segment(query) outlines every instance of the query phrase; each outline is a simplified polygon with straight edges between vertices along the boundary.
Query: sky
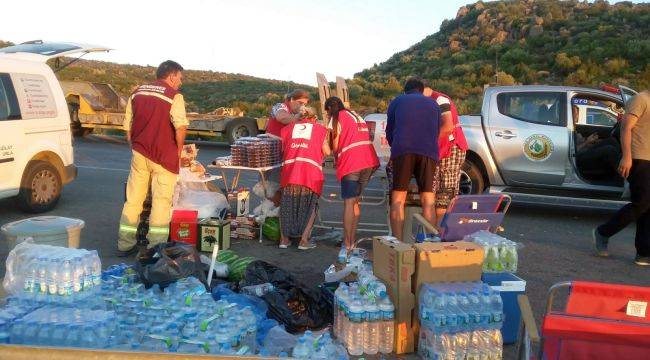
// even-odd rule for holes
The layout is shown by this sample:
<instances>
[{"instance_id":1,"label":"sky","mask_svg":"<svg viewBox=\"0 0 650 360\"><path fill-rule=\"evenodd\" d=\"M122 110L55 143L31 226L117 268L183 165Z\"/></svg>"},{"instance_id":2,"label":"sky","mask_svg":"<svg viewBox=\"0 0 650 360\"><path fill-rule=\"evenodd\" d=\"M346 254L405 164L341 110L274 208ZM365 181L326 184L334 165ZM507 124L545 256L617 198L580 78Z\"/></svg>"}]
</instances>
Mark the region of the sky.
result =
<instances>
[{"instance_id":1,"label":"sky","mask_svg":"<svg viewBox=\"0 0 650 360\"><path fill-rule=\"evenodd\" d=\"M390 0L309 0L297 1L275 0L202 0L158 1L142 0L80 1L23 0L3 2L0 24L0 40L18 43L31 40L78 42L101 45L115 49L109 53L86 55L86 59L155 66L168 58L177 61L186 69L207 70L243 74L272 79L286 80L316 86L315 72L322 72L332 82L337 75L349 78L355 73L386 60L395 53L408 48L430 34L437 32L443 20L454 18L458 8L474 0L410 0L406 1Z\"/></svg>"}]
</instances>

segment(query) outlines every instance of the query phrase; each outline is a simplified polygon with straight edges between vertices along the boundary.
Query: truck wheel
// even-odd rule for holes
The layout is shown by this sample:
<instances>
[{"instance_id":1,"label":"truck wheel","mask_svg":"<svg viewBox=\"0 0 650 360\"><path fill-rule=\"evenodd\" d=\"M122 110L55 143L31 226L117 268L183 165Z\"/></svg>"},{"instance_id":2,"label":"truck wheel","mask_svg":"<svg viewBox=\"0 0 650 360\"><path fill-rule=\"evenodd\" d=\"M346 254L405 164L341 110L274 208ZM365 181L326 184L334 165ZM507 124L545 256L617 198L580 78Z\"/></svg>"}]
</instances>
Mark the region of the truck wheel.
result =
<instances>
[{"instance_id":1,"label":"truck wheel","mask_svg":"<svg viewBox=\"0 0 650 360\"><path fill-rule=\"evenodd\" d=\"M21 187L16 199L19 207L24 211L34 213L39 213L49 211L55 207L60 197L62 188L62 183L60 175L56 168L50 163L43 161L30 161L23 176Z\"/></svg>"},{"instance_id":2,"label":"truck wheel","mask_svg":"<svg viewBox=\"0 0 650 360\"><path fill-rule=\"evenodd\" d=\"M462 166L461 170L460 185L460 194L466 195L469 194L479 194L483 192L485 188L485 182L483 176L479 167L474 163L470 160L466 159Z\"/></svg>"},{"instance_id":3,"label":"truck wheel","mask_svg":"<svg viewBox=\"0 0 650 360\"><path fill-rule=\"evenodd\" d=\"M229 144L233 144L237 139L244 137L255 137L258 133L257 123L254 119L248 118L240 118L232 120L227 124L226 129L226 137Z\"/></svg>"}]
</instances>

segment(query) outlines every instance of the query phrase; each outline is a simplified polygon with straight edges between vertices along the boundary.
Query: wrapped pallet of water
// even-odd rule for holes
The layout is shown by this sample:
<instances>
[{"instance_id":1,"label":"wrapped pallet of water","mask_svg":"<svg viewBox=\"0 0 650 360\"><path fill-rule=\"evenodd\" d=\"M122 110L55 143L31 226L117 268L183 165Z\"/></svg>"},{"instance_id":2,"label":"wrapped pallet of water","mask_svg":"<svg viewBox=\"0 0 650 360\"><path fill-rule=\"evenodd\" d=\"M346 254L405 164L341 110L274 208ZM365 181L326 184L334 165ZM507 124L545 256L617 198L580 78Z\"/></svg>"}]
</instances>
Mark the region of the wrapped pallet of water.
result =
<instances>
[{"instance_id":1,"label":"wrapped pallet of water","mask_svg":"<svg viewBox=\"0 0 650 360\"><path fill-rule=\"evenodd\" d=\"M3 225L0 229L7 241L9 249L28 238L32 238L34 243L55 246L78 248L80 240L81 231L85 224L83 220L56 216L41 216L20 220Z\"/></svg>"}]
</instances>

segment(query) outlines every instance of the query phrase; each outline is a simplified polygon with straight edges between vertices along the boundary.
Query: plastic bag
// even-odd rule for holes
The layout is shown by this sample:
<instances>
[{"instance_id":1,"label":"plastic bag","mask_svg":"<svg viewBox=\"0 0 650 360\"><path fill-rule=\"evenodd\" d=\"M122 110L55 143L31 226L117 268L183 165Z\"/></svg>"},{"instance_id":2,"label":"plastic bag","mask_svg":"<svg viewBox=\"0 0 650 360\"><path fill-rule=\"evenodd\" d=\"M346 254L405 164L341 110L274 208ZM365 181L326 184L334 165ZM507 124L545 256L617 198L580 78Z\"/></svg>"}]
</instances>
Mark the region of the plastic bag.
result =
<instances>
[{"instance_id":1,"label":"plastic bag","mask_svg":"<svg viewBox=\"0 0 650 360\"><path fill-rule=\"evenodd\" d=\"M168 242L159 244L152 248L147 250L145 254L140 256L135 265L135 269L146 288L150 288L154 284L159 284L160 288L165 288L170 284L180 279L192 276L198 279L207 287L207 281L199 255L195 247L190 244L179 242Z\"/></svg>"},{"instance_id":2,"label":"plastic bag","mask_svg":"<svg viewBox=\"0 0 650 360\"><path fill-rule=\"evenodd\" d=\"M188 187L183 186L180 192L178 202L175 206L178 208L186 209L197 210L199 218L205 218L217 216L222 209L230 207L225 196L217 192L192 190Z\"/></svg>"},{"instance_id":3,"label":"plastic bag","mask_svg":"<svg viewBox=\"0 0 650 360\"><path fill-rule=\"evenodd\" d=\"M241 305L241 307L251 307L251 308L256 316L258 323L266 318L268 306L264 301L256 297L243 294L239 294L230 289L227 284L220 284L212 289L212 296L215 301L222 300Z\"/></svg>"},{"instance_id":4,"label":"plastic bag","mask_svg":"<svg viewBox=\"0 0 650 360\"><path fill-rule=\"evenodd\" d=\"M280 325L277 321L273 319L265 319L260 322L258 322L257 329L256 337L256 341L259 347L262 347L267 336L270 330L275 327Z\"/></svg>"},{"instance_id":5,"label":"plastic bag","mask_svg":"<svg viewBox=\"0 0 650 360\"><path fill-rule=\"evenodd\" d=\"M308 287L299 282L290 274L284 270L262 261L254 261L248 267L239 286L246 286L267 283L272 283L275 289L261 297L268 305L268 316L285 325L288 332L293 333L302 332L309 329L314 330L319 330L330 324L333 318L332 308L323 295L318 289Z\"/></svg>"},{"instance_id":6,"label":"plastic bag","mask_svg":"<svg viewBox=\"0 0 650 360\"><path fill-rule=\"evenodd\" d=\"M281 326L275 326L269 330L263 342L263 348L267 351L269 356L277 357L281 352L285 352L291 354L293 348L294 348L297 341L297 336L293 335L289 333Z\"/></svg>"},{"instance_id":7,"label":"plastic bag","mask_svg":"<svg viewBox=\"0 0 650 360\"><path fill-rule=\"evenodd\" d=\"M269 199L273 197L279 188L279 184L273 181L266 181L266 188L265 190L263 184L261 181L253 186L253 193L259 197L265 199Z\"/></svg>"}]
</instances>

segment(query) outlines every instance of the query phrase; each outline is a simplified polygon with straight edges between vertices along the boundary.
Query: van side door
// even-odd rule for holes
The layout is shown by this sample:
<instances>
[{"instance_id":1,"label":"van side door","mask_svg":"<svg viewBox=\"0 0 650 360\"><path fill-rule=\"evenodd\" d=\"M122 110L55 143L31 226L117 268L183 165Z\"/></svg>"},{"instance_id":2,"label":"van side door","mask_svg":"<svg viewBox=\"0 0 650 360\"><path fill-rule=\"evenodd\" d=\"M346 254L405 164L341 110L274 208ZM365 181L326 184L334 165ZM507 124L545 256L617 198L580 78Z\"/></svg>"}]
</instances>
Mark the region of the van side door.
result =
<instances>
[{"instance_id":1,"label":"van side door","mask_svg":"<svg viewBox=\"0 0 650 360\"><path fill-rule=\"evenodd\" d=\"M3 197L16 195L19 189L16 186L22 176L22 167L24 164L25 143L24 138L24 130L22 126L22 118L17 95L10 76L8 73L0 73L0 193Z\"/></svg>"}]
</instances>

